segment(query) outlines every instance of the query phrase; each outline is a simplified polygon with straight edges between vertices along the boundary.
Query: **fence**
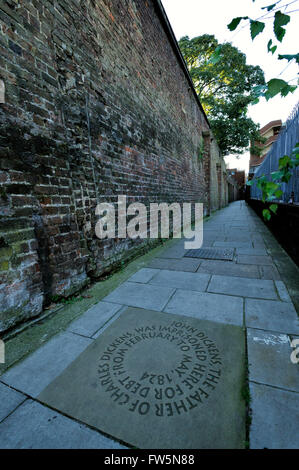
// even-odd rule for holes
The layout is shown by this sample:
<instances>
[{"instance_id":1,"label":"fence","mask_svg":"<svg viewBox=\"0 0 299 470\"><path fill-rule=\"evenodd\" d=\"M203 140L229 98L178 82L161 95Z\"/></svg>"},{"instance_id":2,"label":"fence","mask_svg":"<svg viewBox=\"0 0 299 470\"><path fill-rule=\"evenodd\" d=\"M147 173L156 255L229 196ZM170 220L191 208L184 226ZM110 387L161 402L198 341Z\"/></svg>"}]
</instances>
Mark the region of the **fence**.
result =
<instances>
[{"instance_id":1,"label":"fence","mask_svg":"<svg viewBox=\"0 0 299 470\"><path fill-rule=\"evenodd\" d=\"M254 179L263 175L267 176L267 179L271 180L271 172L277 171L279 159L285 155L291 155L292 150L299 141L299 101L288 119L283 130L282 130L277 139L272 146L265 159L255 172ZM281 183L281 189L284 194L280 197L280 202L288 203L292 192L294 193L294 202L299 202L299 167L292 170L293 175L288 183ZM250 189L250 197L256 199L262 199L262 194L255 184Z\"/></svg>"}]
</instances>

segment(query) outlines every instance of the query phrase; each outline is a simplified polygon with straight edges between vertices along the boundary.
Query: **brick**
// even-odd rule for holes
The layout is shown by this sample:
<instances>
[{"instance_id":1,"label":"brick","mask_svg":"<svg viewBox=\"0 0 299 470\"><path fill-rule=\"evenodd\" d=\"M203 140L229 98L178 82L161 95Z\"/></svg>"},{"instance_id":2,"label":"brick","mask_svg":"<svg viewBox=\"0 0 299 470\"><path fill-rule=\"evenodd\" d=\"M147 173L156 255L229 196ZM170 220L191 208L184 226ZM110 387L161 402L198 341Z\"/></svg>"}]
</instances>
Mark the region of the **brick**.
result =
<instances>
[{"instance_id":1,"label":"brick","mask_svg":"<svg viewBox=\"0 0 299 470\"><path fill-rule=\"evenodd\" d=\"M123 260L129 259L144 249L148 241L114 239L112 243L98 240L94 235L96 203L107 200L117 202L117 195L130 194L130 201L151 202L203 202L206 214L213 206L222 207L227 203L227 195L218 193L224 186L225 165L201 108L190 90L190 84L159 18L154 0L143 2L132 0L133 9L143 22L136 22L129 13L122 13L116 0L112 0L114 22L109 15L105 2L97 2L97 8L89 7L87 16L85 2L59 0L54 4L29 0L14 10L6 4L0 6L0 16L4 23L0 40L2 60L0 69L6 88L7 103L4 110L0 138L1 143L0 182L8 186L7 193L12 208L0 222L0 229L7 235L6 240L10 243L37 240L30 247L33 266L37 265L43 274L43 282L62 295L80 290L85 284L87 275L97 277L114 269ZM28 258L13 260L17 278L17 264L23 262L24 281L28 284L27 293L39 306L42 293L40 276L32 274ZM179 263L182 271L196 271L201 261L180 259L181 251L171 250L168 255L179 259L164 259L159 261L173 271ZM195 157L203 141L204 148L203 162ZM16 324L23 313L10 314L11 322ZM214 191L210 199L210 172ZM78 38L79 49L73 41L74 36ZM80 240L84 247L84 257L80 249ZM10 301L17 307L18 297ZM25 234L26 227L31 229L31 234ZM65 241L61 235L71 235ZM108 40L109 48L102 47ZM156 46L148 49L148 43ZM91 231L85 228L91 223Z\"/></svg>"},{"instance_id":2,"label":"brick","mask_svg":"<svg viewBox=\"0 0 299 470\"><path fill-rule=\"evenodd\" d=\"M0 271L7 271L9 268L9 261L5 260L7 261L0 261Z\"/></svg>"}]
</instances>

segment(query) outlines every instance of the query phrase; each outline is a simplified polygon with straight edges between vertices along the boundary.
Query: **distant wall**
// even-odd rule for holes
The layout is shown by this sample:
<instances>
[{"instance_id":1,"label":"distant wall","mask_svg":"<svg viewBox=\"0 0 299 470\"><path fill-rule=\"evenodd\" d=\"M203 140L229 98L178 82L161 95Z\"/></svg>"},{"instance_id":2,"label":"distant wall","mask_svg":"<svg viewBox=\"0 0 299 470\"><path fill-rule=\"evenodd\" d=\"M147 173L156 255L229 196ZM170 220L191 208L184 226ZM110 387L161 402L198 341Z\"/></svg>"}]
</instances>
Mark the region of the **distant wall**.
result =
<instances>
[{"instance_id":1,"label":"distant wall","mask_svg":"<svg viewBox=\"0 0 299 470\"><path fill-rule=\"evenodd\" d=\"M226 168L225 163L221 154L218 147L217 142L213 139L211 143L211 182L210 186L211 198L211 211L217 210L225 206L228 202L228 196Z\"/></svg>"},{"instance_id":2,"label":"distant wall","mask_svg":"<svg viewBox=\"0 0 299 470\"><path fill-rule=\"evenodd\" d=\"M209 126L187 77L160 10L154 0L70 0L46 1L28 0L24 2L10 0L1 2L0 10L2 25L0 40L0 77L5 88L5 103L0 105L1 130L0 143L0 331L38 314L53 295L70 295L132 255L148 242L137 240L107 240L101 243L94 235L96 203L106 201L116 202L118 195L127 194L130 202L203 202L206 214L210 209L209 163L210 150L207 139L203 156L200 149L204 133L211 135Z\"/></svg>"},{"instance_id":3,"label":"distant wall","mask_svg":"<svg viewBox=\"0 0 299 470\"><path fill-rule=\"evenodd\" d=\"M236 180L230 175L228 175L227 178L227 183L228 199L228 203L230 203L237 200L244 199L244 195L243 191L239 189L239 186Z\"/></svg>"}]
</instances>

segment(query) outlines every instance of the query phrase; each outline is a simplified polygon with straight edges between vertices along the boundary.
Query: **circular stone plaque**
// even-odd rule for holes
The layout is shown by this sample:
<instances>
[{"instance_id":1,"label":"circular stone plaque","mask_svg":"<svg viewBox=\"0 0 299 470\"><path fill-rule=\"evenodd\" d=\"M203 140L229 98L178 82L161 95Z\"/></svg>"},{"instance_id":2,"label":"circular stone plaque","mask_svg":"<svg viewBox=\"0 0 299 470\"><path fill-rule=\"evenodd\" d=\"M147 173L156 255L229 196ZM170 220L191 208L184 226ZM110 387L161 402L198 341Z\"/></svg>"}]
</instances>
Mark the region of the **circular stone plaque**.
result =
<instances>
[{"instance_id":1,"label":"circular stone plaque","mask_svg":"<svg viewBox=\"0 0 299 470\"><path fill-rule=\"evenodd\" d=\"M110 396L111 401L122 407L140 415L147 415L151 414L158 417L179 415L191 412L207 399L217 386L221 378L222 359L218 348L213 339L206 335L205 332L191 326L187 322L173 321L166 326L155 322L149 326L139 327L125 332L120 336L115 338L105 349L98 362L98 379L101 389Z\"/></svg>"}]
</instances>

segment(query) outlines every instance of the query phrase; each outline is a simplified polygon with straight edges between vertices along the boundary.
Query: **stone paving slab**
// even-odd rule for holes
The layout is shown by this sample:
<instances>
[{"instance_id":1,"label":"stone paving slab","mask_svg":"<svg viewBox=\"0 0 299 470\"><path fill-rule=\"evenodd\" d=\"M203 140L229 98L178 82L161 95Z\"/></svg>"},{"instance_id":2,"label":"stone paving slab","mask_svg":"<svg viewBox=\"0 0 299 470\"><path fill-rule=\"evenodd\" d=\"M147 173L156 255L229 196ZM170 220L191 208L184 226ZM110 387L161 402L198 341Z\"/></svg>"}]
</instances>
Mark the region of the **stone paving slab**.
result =
<instances>
[{"instance_id":1,"label":"stone paving slab","mask_svg":"<svg viewBox=\"0 0 299 470\"><path fill-rule=\"evenodd\" d=\"M153 285L128 282L122 284L102 300L104 301L121 304L129 306L152 309L157 311L161 311L168 301L175 290L167 287L162 287Z\"/></svg>"},{"instance_id":2,"label":"stone paving slab","mask_svg":"<svg viewBox=\"0 0 299 470\"><path fill-rule=\"evenodd\" d=\"M4 421L0 425L0 448L3 449L125 449L125 447L93 430L46 407L32 400L28 400L23 404Z\"/></svg>"},{"instance_id":3,"label":"stone paving slab","mask_svg":"<svg viewBox=\"0 0 299 470\"><path fill-rule=\"evenodd\" d=\"M259 271L257 266L249 265L242 265L231 262L224 261L218 260L204 260L200 265L197 271L199 273L205 273L240 277L253 278L257 279L259 276Z\"/></svg>"},{"instance_id":4,"label":"stone paving slab","mask_svg":"<svg viewBox=\"0 0 299 470\"><path fill-rule=\"evenodd\" d=\"M213 246L215 239L204 239L201 248L208 248L213 247Z\"/></svg>"},{"instance_id":5,"label":"stone paving slab","mask_svg":"<svg viewBox=\"0 0 299 470\"><path fill-rule=\"evenodd\" d=\"M250 243L252 242L251 235L250 235L247 233L236 231L232 231L230 232L226 232L226 242L243 242Z\"/></svg>"},{"instance_id":6,"label":"stone paving slab","mask_svg":"<svg viewBox=\"0 0 299 470\"><path fill-rule=\"evenodd\" d=\"M168 258L179 259L183 257L186 251L184 247L185 246L180 243L177 244L160 254L160 257L163 258Z\"/></svg>"},{"instance_id":7,"label":"stone paving slab","mask_svg":"<svg viewBox=\"0 0 299 470\"><path fill-rule=\"evenodd\" d=\"M203 235L205 239L205 237L209 237L213 238L218 236L218 231L215 229L208 227L205 223L203 229Z\"/></svg>"},{"instance_id":8,"label":"stone paving slab","mask_svg":"<svg viewBox=\"0 0 299 470\"><path fill-rule=\"evenodd\" d=\"M236 248L236 254L239 255L267 255L267 252L265 248Z\"/></svg>"},{"instance_id":9,"label":"stone paving slab","mask_svg":"<svg viewBox=\"0 0 299 470\"><path fill-rule=\"evenodd\" d=\"M21 404L26 398L24 395L10 388L2 383L0 383L0 422L5 418Z\"/></svg>"},{"instance_id":10,"label":"stone paving slab","mask_svg":"<svg viewBox=\"0 0 299 470\"><path fill-rule=\"evenodd\" d=\"M217 239L218 237L214 234L213 236L211 232L207 232L209 233L203 235L203 242L202 246L207 243L210 244L214 243ZM225 239L225 234L223 236Z\"/></svg>"},{"instance_id":11,"label":"stone paving slab","mask_svg":"<svg viewBox=\"0 0 299 470\"><path fill-rule=\"evenodd\" d=\"M251 235L254 242L262 242L264 241L263 239L263 235L262 237L261 233L254 233Z\"/></svg>"},{"instance_id":12,"label":"stone paving slab","mask_svg":"<svg viewBox=\"0 0 299 470\"><path fill-rule=\"evenodd\" d=\"M99 302L84 313L78 320L71 323L67 330L72 332L83 336L92 337L116 312L120 310L121 306L119 304L115 304L104 302Z\"/></svg>"},{"instance_id":13,"label":"stone paving slab","mask_svg":"<svg viewBox=\"0 0 299 470\"><path fill-rule=\"evenodd\" d=\"M268 229L265 224L261 223L262 224L258 224L255 222L253 223L254 231L255 233L259 233L263 235L263 237L272 233Z\"/></svg>"},{"instance_id":14,"label":"stone paving slab","mask_svg":"<svg viewBox=\"0 0 299 470\"><path fill-rule=\"evenodd\" d=\"M149 283L153 285L157 285L176 288L187 289L197 291L205 291L207 287L208 283L210 279L210 275L208 274L185 272L162 270L155 275Z\"/></svg>"},{"instance_id":15,"label":"stone paving slab","mask_svg":"<svg viewBox=\"0 0 299 470\"><path fill-rule=\"evenodd\" d=\"M250 447L253 449L298 449L299 444L298 437L299 407L299 394L266 386L260 384L250 383L251 406L253 410L252 415L252 422L250 428Z\"/></svg>"},{"instance_id":16,"label":"stone paving slab","mask_svg":"<svg viewBox=\"0 0 299 470\"><path fill-rule=\"evenodd\" d=\"M98 331L94 334L92 338L95 339L97 339L105 330L106 329L125 311L128 307L125 305L123 305L119 311Z\"/></svg>"},{"instance_id":17,"label":"stone paving slab","mask_svg":"<svg viewBox=\"0 0 299 470\"><path fill-rule=\"evenodd\" d=\"M213 245L214 247L233 248L251 248L253 247L251 242L237 242L229 241L225 242L215 241Z\"/></svg>"},{"instance_id":18,"label":"stone paving slab","mask_svg":"<svg viewBox=\"0 0 299 470\"><path fill-rule=\"evenodd\" d=\"M205 225L204 232L204 234L206 230L212 231L217 234L219 234L219 232L225 232L227 229L227 225L219 221L219 223L213 222L207 222Z\"/></svg>"},{"instance_id":19,"label":"stone paving slab","mask_svg":"<svg viewBox=\"0 0 299 470\"><path fill-rule=\"evenodd\" d=\"M223 242L227 240L227 232L220 232L220 233L214 236L212 240L212 237L210 237L210 240L216 242Z\"/></svg>"},{"instance_id":20,"label":"stone paving slab","mask_svg":"<svg viewBox=\"0 0 299 470\"><path fill-rule=\"evenodd\" d=\"M56 336L20 363L10 369L4 374L0 378L2 382L30 396L35 397L82 352L93 340L76 335L70 332L66 332Z\"/></svg>"},{"instance_id":21,"label":"stone paving slab","mask_svg":"<svg viewBox=\"0 0 299 470\"><path fill-rule=\"evenodd\" d=\"M211 279L210 283L208 287L208 292L227 294L237 296L259 298L274 300L278 300L278 298L274 285L273 281L269 280L252 279L237 277L227 276L213 275Z\"/></svg>"},{"instance_id":22,"label":"stone paving slab","mask_svg":"<svg viewBox=\"0 0 299 470\"><path fill-rule=\"evenodd\" d=\"M253 243L253 247L256 249L266 249L266 246L264 242L260 241L254 241Z\"/></svg>"},{"instance_id":23,"label":"stone paving slab","mask_svg":"<svg viewBox=\"0 0 299 470\"><path fill-rule=\"evenodd\" d=\"M267 300L245 299L245 311L246 325L250 327L284 333L295 334L299 334L299 319L296 311L292 304L284 302Z\"/></svg>"},{"instance_id":24,"label":"stone paving slab","mask_svg":"<svg viewBox=\"0 0 299 470\"><path fill-rule=\"evenodd\" d=\"M270 256L262 255L237 255L237 263L244 264L264 265L273 265L273 262L271 257Z\"/></svg>"},{"instance_id":25,"label":"stone paving slab","mask_svg":"<svg viewBox=\"0 0 299 470\"><path fill-rule=\"evenodd\" d=\"M291 299L287 289L283 281L275 281L275 283L280 299L285 302L291 302Z\"/></svg>"},{"instance_id":26,"label":"stone paving slab","mask_svg":"<svg viewBox=\"0 0 299 470\"><path fill-rule=\"evenodd\" d=\"M290 338L285 334L247 328L248 359L249 365L249 377L251 381L282 388L287 390L299 392L299 369L298 364L292 364L290 357L293 350L290 345Z\"/></svg>"},{"instance_id":27,"label":"stone paving slab","mask_svg":"<svg viewBox=\"0 0 299 470\"><path fill-rule=\"evenodd\" d=\"M241 397L241 391L245 370L245 341L243 328L220 324L145 310L129 308L75 361L37 397L40 401L103 432L139 448L157 449L243 448L245 437L245 404Z\"/></svg>"},{"instance_id":28,"label":"stone paving slab","mask_svg":"<svg viewBox=\"0 0 299 470\"><path fill-rule=\"evenodd\" d=\"M127 280L131 282L136 282L145 283L149 282L159 271L158 269L146 268L142 268L134 274Z\"/></svg>"},{"instance_id":29,"label":"stone paving slab","mask_svg":"<svg viewBox=\"0 0 299 470\"><path fill-rule=\"evenodd\" d=\"M280 280L281 278L279 273L277 269L274 265L270 266L264 266L260 265L258 266L261 278L261 279L276 280Z\"/></svg>"},{"instance_id":30,"label":"stone paving slab","mask_svg":"<svg viewBox=\"0 0 299 470\"><path fill-rule=\"evenodd\" d=\"M201 293L188 290L184 290L178 289L165 308L164 311L168 313L175 314L184 315L200 319L209 320L216 322L231 324L242 326L243 324L243 299L236 297L214 294Z\"/></svg>"},{"instance_id":31,"label":"stone paving slab","mask_svg":"<svg viewBox=\"0 0 299 470\"><path fill-rule=\"evenodd\" d=\"M196 271L200 264L201 260L197 259L190 258L176 259L170 259L154 258L148 265L148 267L157 269L161 269L179 271L192 272L196 272Z\"/></svg>"},{"instance_id":32,"label":"stone paving slab","mask_svg":"<svg viewBox=\"0 0 299 470\"><path fill-rule=\"evenodd\" d=\"M248 225L247 223L242 226L238 226L237 228L231 228L227 230L227 233L235 233L236 230L241 233L247 233L251 235L253 232L254 234L256 230L254 226Z\"/></svg>"}]
</instances>

